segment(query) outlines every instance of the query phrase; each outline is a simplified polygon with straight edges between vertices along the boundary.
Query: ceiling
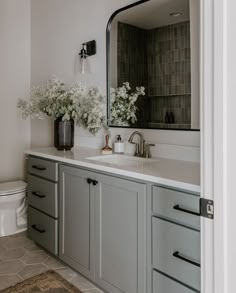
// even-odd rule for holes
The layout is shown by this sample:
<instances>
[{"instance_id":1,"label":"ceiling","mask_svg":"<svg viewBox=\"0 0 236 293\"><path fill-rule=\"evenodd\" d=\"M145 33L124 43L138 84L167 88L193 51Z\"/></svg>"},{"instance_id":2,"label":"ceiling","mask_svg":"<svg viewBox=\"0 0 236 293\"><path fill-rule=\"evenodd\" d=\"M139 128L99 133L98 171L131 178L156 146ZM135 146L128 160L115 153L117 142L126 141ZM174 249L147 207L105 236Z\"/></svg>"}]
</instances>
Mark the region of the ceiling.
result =
<instances>
[{"instance_id":1,"label":"ceiling","mask_svg":"<svg viewBox=\"0 0 236 293\"><path fill-rule=\"evenodd\" d=\"M180 22L189 20L189 0L150 0L150 1L124 11L118 14L115 18L115 22L118 21L122 22L139 27L145 29L151 29L172 24ZM177 17L170 16L170 13L181 13L181 15Z\"/></svg>"}]
</instances>

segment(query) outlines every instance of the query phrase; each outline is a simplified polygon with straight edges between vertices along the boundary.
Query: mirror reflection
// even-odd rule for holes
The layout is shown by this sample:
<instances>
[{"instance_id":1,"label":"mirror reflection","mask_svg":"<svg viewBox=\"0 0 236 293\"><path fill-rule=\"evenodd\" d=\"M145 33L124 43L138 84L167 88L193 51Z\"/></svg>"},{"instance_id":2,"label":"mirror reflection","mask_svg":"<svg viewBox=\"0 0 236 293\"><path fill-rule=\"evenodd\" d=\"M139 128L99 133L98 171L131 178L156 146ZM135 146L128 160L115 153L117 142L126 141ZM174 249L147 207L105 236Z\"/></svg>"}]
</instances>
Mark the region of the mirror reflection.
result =
<instances>
[{"instance_id":1,"label":"mirror reflection","mask_svg":"<svg viewBox=\"0 0 236 293\"><path fill-rule=\"evenodd\" d=\"M139 128L198 130L200 123L200 97L199 80L200 62L199 19L200 15L199 0L151 0L119 12L111 21L107 31L108 93L108 116L109 126L117 126Z\"/></svg>"}]
</instances>

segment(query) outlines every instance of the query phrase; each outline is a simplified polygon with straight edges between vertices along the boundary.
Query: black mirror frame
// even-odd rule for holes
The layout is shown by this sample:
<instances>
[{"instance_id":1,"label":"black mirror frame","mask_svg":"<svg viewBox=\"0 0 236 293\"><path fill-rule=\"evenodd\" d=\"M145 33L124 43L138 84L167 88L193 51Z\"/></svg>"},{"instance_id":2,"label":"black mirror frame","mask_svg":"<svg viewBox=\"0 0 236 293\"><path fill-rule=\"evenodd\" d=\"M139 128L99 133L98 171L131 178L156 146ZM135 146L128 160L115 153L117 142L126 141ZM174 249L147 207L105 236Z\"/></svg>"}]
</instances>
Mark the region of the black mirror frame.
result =
<instances>
[{"instance_id":1,"label":"black mirror frame","mask_svg":"<svg viewBox=\"0 0 236 293\"><path fill-rule=\"evenodd\" d=\"M110 102L110 36L111 24L116 15L120 13L121 12L144 3L147 2L152 1L150 0L140 0L140 1L133 3L127 6L121 8L115 11L111 16L108 22L106 30L106 64L107 88L107 123L109 127L115 127L109 125L110 115L110 109L111 111Z\"/></svg>"},{"instance_id":2,"label":"black mirror frame","mask_svg":"<svg viewBox=\"0 0 236 293\"><path fill-rule=\"evenodd\" d=\"M110 118L111 107L110 102L110 36L111 24L114 18L121 12L139 5L143 4L143 3L151 1L152 0L140 0L117 10L112 14L107 24L106 31L106 80L107 84L106 88L107 94L107 125L108 127L119 128L138 128L136 127L131 127L119 126L111 125L109 124ZM160 130L165 130L186 131L192 131L196 132L196 131L200 132L200 129L196 129L166 128L143 128L141 129Z\"/></svg>"}]
</instances>

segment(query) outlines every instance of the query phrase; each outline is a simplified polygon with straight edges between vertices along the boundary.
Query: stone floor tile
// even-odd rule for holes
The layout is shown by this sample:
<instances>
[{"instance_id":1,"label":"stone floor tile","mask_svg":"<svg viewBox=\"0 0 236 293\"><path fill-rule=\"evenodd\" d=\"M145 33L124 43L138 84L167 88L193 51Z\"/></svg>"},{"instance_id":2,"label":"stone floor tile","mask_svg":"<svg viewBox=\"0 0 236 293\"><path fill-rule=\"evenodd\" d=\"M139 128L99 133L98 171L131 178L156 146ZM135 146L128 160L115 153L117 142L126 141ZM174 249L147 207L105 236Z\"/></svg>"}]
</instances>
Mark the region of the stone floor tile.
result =
<instances>
[{"instance_id":1,"label":"stone floor tile","mask_svg":"<svg viewBox=\"0 0 236 293\"><path fill-rule=\"evenodd\" d=\"M42 251L38 251L34 252L30 252L28 253L23 257L20 259L26 264L38 264L43 262L47 259L49 255L46 252Z\"/></svg>"},{"instance_id":2,"label":"stone floor tile","mask_svg":"<svg viewBox=\"0 0 236 293\"><path fill-rule=\"evenodd\" d=\"M48 270L48 268L43 264L37 264L35 265L27 265L19 272L18 273L19 276L23 279L24 279L24 280L39 274L43 272Z\"/></svg>"},{"instance_id":3,"label":"stone floor tile","mask_svg":"<svg viewBox=\"0 0 236 293\"><path fill-rule=\"evenodd\" d=\"M0 237L0 245L4 245L8 242L9 238L10 237Z\"/></svg>"},{"instance_id":4,"label":"stone floor tile","mask_svg":"<svg viewBox=\"0 0 236 293\"><path fill-rule=\"evenodd\" d=\"M27 231L23 231L25 232L21 232L13 235L7 236L10 238L20 238L25 237L26 239L27 235Z\"/></svg>"},{"instance_id":5,"label":"stone floor tile","mask_svg":"<svg viewBox=\"0 0 236 293\"><path fill-rule=\"evenodd\" d=\"M21 270L24 266L23 262L20 260L12 260L8 261L2 261L0 264L0 276L4 275L15 274Z\"/></svg>"},{"instance_id":6,"label":"stone floor tile","mask_svg":"<svg viewBox=\"0 0 236 293\"><path fill-rule=\"evenodd\" d=\"M97 289L96 286L80 275L77 275L73 277L70 282L81 290L84 291L82 290L91 289Z\"/></svg>"},{"instance_id":7,"label":"stone floor tile","mask_svg":"<svg viewBox=\"0 0 236 293\"><path fill-rule=\"evenodd\" d=\"M70 280L76 275L77 275L74 271L67 267L63 268L55 269L55 271L59 274L65 279L68 281L72 281Z\"/></svg>"},{"instance_id":8,"label":"stone floor tile","mask_svg":"<svg viewBox=\"0 0 236 293\"><path fill-rule=\"evenodd\" d=\"M4 256L7 252L7 250L4 246L0 244L0 260L2 260Z\"/></svg>"},{"instance_id":9,"label":"stone floor tile","mask_svg":"<svg viewBox=\"0 0 236 293\"><path fill-rule=\"evenodd\" d=\"M25 246L24 248L28 251L31 252L38 251L42 251L43 249L34 243L30 243L30 244Z\"/></svg>"},{"instance_id":10,"label":"stone floor tile","mask_svg":"<svg viewBox=\"0 0 236 293\"><path fill-rule=\"evenodd\" d=\"M51 269L56 269L63 268L66 266L63 263L56 259L50 256L51 257L49 257L45 260L43 262L47 267Z\"/></svg>"},{"instance_id":11,"label":"stone floor tile","mask_svg":"<svg viewBox=\"0 0 236 293\"><path fill-rule=\"evenodd\" d=\"M1 251L0 254L0 258L3 260L14 260L22 258L26 253L26 250L23 248L16 248L14 249L6 250L4 254L3 254L1 258Z\"/></svg>"},{"instance_id":12,"label":"stone floor tile","mask_svg":"<svg viewBox=\"0 0 236 293\"><path fill-rule=\"evenodd\" d=\"M22 281L22 280L19 276L15 275L6 275L4 276L0 276L0 290L3 290L18 283Z\"/></svg>"},{"instance_id":13,"label":"stone floor tile","mask_svg":"<svg viewBox=\"0 0 236 293\"><path fill-rule=\"evenodd\" d=\"M3 245L8 249L12 249L21 247L25 247L30 245L34 242L29 239L25 237L21 237L17 238L10 237L7 242L7 243Z\"/></svg>"},{"instance_id":14,"label":"stone floor tile","mask_svg":"<svg viewBox=\"0 0 236 293\"><path fill-rule=\"evenodd\" d=\"M50 269L54 270L81 290L88 293L103 293L97 287L65 264L60 262L58 259L51 256L45 251L28 238L26 232L24 232L19 234L5 237L0 237L0 291L8 287L13 286L17 283Z\"/></svg>"}]
</instances>

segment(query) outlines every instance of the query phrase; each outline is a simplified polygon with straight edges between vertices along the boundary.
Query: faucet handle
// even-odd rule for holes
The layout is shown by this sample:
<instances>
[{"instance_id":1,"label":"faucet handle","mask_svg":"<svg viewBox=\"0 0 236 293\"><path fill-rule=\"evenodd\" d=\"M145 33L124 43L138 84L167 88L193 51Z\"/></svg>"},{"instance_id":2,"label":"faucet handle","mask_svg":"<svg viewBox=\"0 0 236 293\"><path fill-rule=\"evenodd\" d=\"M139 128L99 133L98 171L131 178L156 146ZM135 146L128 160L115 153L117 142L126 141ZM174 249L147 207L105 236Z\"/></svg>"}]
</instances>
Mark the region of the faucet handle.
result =
<instances>
[{"instance_id":1,"label":"faucet handle","mask_svg":"<svg viewBox=\"0 0 236 293\"><path fill-rule=\"evenodd\" d=\"M155 146L155 144L151 143L146 143L145 148L145 157L147 158L151 158L152 157L150 149L151 146Z\"/></svg>"}]
</instances>

